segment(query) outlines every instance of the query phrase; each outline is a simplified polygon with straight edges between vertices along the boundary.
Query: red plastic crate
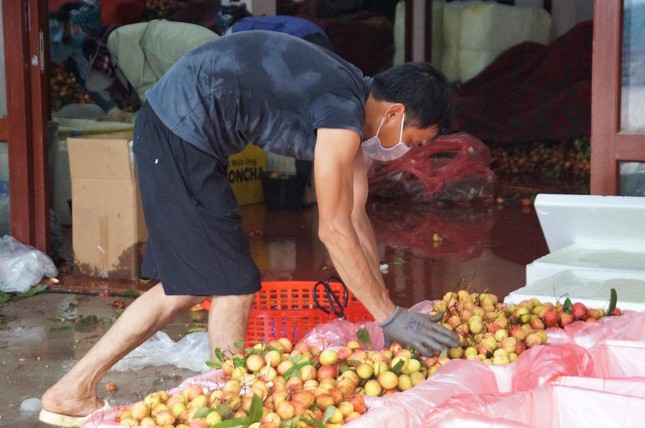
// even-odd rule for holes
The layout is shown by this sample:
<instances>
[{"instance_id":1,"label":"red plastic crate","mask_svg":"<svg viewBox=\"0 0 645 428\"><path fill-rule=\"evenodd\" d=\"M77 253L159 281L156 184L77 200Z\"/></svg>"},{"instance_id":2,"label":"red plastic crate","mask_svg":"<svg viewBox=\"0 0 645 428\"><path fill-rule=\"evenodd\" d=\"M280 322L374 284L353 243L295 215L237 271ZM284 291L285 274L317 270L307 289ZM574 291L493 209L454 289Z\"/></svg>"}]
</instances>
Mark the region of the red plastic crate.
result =
<instances>
[{"instance_id":1,"label":"red plastic crate","mask_svg":"<svg viewBox=\"0 0 645 428\"><path fill-rule=\"evenodd\" d=\"M336 319L333 313L327 314L315 306L313 295L313 288L317 281L268 281L262 283L262 289L256 294L248 321L246 341L251 344L285 337L296 343L315 327L323 323ZM348 302L344 310L345 317L349 322L372 321L373 317L348 289ZM331 289L342 299L342 285L337 282L330 282ZM317 297L320 302L327 302L323 287L319 287ZM202 305L206 310L210 309L210 301L206 300Z\"/></svg>"}]
</instances>

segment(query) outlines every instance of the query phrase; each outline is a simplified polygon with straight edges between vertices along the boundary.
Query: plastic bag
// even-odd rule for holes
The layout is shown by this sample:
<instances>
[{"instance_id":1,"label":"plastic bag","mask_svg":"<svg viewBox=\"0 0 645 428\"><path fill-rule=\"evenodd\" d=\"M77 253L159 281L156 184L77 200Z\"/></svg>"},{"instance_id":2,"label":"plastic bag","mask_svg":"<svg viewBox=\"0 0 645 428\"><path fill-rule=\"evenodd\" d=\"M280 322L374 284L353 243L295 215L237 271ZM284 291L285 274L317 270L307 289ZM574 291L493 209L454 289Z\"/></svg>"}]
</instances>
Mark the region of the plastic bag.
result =
<instances>
[{"instance_id":1,"label":"plastic bag","mask_svg":"<svg viewBox=\"0 0 645 428\"><path fill-rule=\"evenodd\" d=\"M38 283L45 276L52 278L58 276L58 270L50 257L33 247L22 243L8 235L4 235L0 240L0 291L9 293L16 292L25 292Z\"/></svg>"},{"instance_id":2,"label":"plastic bag","mask_svg":"<svg viewBox=\"0 0 645 428\"><path fill-rule=\"evenodd\" d=\"M414 202L443 201L461 203L477 200L488 200L494 197L497 185L497 178L490 168L491 154L489 147L473 135L462 132L443 136L431 143L423 145L408 152L403 158L387 162L371 161L368 167L368 178L371 195L389 198L407 197Z\"/></svg>"},{"instance_id":3,"label":"plastic bag","mask_svg":"<svg viewBox=\"0 0 645 428\"><path fill-rule=\"evenodd\" d=\"M196 372L200 372L208 368L206 362L210 357L210 351L207 333L203 332L192 333L185 336L177 342L173 341L165 332L159 331L145 342L133 350L111 368L116 371L138 370L147 366L173 365L180 368L185 368Z\"/></svg>"}]
</instances>

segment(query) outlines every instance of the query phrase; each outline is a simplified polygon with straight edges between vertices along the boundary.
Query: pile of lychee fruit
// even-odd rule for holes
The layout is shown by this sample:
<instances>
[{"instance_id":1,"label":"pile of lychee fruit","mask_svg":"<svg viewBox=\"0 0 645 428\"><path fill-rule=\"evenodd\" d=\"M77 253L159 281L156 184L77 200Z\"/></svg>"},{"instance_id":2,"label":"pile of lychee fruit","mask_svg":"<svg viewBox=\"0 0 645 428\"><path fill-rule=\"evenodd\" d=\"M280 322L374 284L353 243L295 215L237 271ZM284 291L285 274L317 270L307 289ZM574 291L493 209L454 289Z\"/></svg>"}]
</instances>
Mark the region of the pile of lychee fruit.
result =
<instances>
[{"instance_id":1,"label":"pile of lychee fruit","mask_svg":"<svg viewBox=\"0 0 645 428\"><path fill-rule=\"evenodd\" d=\"M572 304L569 299L555 304L532 299L505 306L492 293L474 293L461 290L447 293L442 300L434 302L432 312L443 312L443 324L460 335L460 346L430 357L420 355L416 350L406 348L395 342L380 350L371 349L371 340L366 329L359 329L356 340L350 340L343 346L322 348L302 342L293 345L289 339L281 338L256 344L237 354L226 355L218 349L209 365L220 370L221 379L208 385L190 384L179 391L171 392L162 391L151 393L141 401L119 409L115 421L127 426L155 426L181 428L205 428L239 426L254 428L319 427L333 428L360 417L367 410L365 397L383 397L413 388L452 359L460 358L479 359L487 364L506 365L513 361L525 350L548 342L545 329L553 327L561 328L574 321L594 322L607 314L603 309L588 309L580 302ZM620 315L620 309L612 309L611 315Z\"/></svg>"},{"instance_id":2,"label":"pile of lychee fruit","mask_svg":"<svg viewBox=\"0 0 645 428\"><path fill-rule=\"evenodd\" d=\"M538 176L554 180L564 178L576 179L588 182L590 171L590 138L577 138L572 141L564 141L556 143L550 142L533 142L518 144L498 144L490 143L492 158L491 166L497 175L506 179L515 176Z\"/></svg>"},{"instance_id":3,"label":"pile of lychee fruit","mask_svg":"<svg viewBox=\"0 0 645 428\"><path fill-rule=\"evenodd\" d=\"M478 358L487 364L498 365L506 365L516 360L519 355L527 349L547 343L548 338L544 330L551 328L563 328L575 321L582 321L592 323L607 315L616 316L622 313L619 308L611 307L609 314L602 308L589 308L582 302L572 303L568 297L562 301L558 299L556 303L542 302L536 298L527 299L515 304L506 305L498 301L498 297L490 293L471 293L466 290L460 290L456 292L449 292L444 295L443 299L435 302L432 312L443 312L443 326L456 332L460 338L460 346L448 350L448 358Z\"/></svg>"}]
</instances>

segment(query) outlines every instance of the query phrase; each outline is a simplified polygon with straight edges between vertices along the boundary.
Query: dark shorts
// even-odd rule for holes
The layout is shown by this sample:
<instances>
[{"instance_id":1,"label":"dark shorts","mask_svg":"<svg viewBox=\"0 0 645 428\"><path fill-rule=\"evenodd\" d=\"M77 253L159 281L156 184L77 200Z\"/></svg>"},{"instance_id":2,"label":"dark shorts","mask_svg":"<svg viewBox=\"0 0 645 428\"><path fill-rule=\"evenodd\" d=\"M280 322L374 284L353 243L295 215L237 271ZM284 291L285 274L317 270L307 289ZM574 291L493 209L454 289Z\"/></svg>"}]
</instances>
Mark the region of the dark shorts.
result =
<instances>
[{"instance_id":1,"label":"dark shorts","mask_svg":"<svg viewBox=\"0 0 645 428\"><path fill-rule=\"evenodd\" d=\"M133 151L135 155L137 171L148 236L148 242L142 266L142 276L161 280L166 295L235 295L256 293L260 288L260 273L250 254L248 243L243 233L237 202L227 177L226 165L172 133L158 118L150 106L146 102L139 111L134 129Z\"/></svg>"}]
</instances>

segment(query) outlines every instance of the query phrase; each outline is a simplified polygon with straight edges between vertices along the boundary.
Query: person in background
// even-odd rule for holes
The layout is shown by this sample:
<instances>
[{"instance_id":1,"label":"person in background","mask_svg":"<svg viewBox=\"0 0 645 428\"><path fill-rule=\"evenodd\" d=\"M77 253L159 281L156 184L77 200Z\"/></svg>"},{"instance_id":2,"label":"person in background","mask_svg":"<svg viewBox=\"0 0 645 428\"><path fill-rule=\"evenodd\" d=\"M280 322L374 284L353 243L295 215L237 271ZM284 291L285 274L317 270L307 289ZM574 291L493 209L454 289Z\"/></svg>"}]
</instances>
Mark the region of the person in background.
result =
<instances>
[{"instance_id":1,"label":"person in background","mask_svg":"<svg viewBox=\"0 0 645 428\"><path fill-rule=\"evenodd\" d=\"M82 33L85 35L82 46L83 55L89 62L87 75L85 79L85 85L89 90L102 91L108 92L111 98L122 111L133 112L139 109L141 102L135 89L120 69L115 65L111 59L107 43L111 33L119 27L115 25L102 25L100 21L100 3L96 0L80 0L80 6L70 12L70 20L72 24L72 34L78 34Z\"/></svg>"},{"instance_id":2,"label":"person in background","mask_svg":"<svg viewBox=\"0 0 645 428\"><path fill-rule=\"evenodd\" d=\"M385 161L399 158L418 146L431 143L450 116L451 88L442 74L428 63L405 63L370 77L332 52L298 38L277 32L256 30L235 33L207 43L185 55L149 91L135 122L133 147L148 237L142 268L143 276L161 280L131 303L105 335L62 378L42 395L41 421L62 426L78 426L105 403L96 395L99 381L116 362L188 309L210 296L212 300L207 328L212 359L217 348L228 354L239 352L235 345L245 340L247 323L255 293L261 288L261 278L242 228L239 207L227 177L228 157L251 144L275 153L313 161L318 215L318 236L326 248L337 272L382 328L385 339L414 348L429 356L459 345L457 334L441 325L442 313L429 315L397 307L390 298L382 276L374 233L365 209L368 196L366 157Z\"/></svg>"},{"instance_id":3,"label":"person in background","mask_svg":"<svg viewBox=\"0 0 645 428\"><path fill-rule=\"evenodd\" d=\"M219 35L203 26L181 22L175 22L162 19L158 19L149 21L121 26L110 33L107 42L107 46L112 64L123 74L134 88L140 100L145 101L145 91L160 79L167 70L182 56L191 50L209 41L219 38Z\"/></svg>"},{"instance_id":4,"label":"person in background","mask_svg":"<svg viewBox=\"0 0 645 428\"><path fill-rule=\"evenodd\" d=\"M85 39L85 33L74 27L70 17L71 12L79 9L83 5L78 2L64 3L57 11L49 15L50 45L50 58L53 63L66 62L78 83L87 89L85 80L89 69L89 63L83 52L83 43ZM88 89L88 93L93 102L103 110L110 119L118 121L126 120L127 116L116 104L111 98L109 93L103 90L95 91Z\"/></svg>"},{"instance_id":5,"label":"person in background","mask_svg":"<svg viewBox=\"0 0 645 428\"><path fill-rule=\"evenodd\" d=\"M241 31L260 30L275 31L292 35L303 39L333 51L333 46L326 32L320 27L308 19L293 16L277 15L270 15L266 16L247 16L235 21L227 31L227 35Z\"/></svg>"},{"instance_id":6,"label":"person in background","mask_svg":"<svg viewBox=\"0 0 645 428\"><path fill-rule=\"evenodd\" d=\"M76 54L88 64L84 79L85 87L108 95L111 102L127 112L137 111L145 97L145 91L153 84L185 53L198 46L219 36L207 28L193 24L181 22L174 22L161 19L119 26L113 25L101 25L100 20L100 4L94 0L81 0L69 13L70 30L81 42L81 52Z\"/></svg>"},{"instance_id":7,"label":"person in background","mask_svg":"<svg viewBox=\"0 0 645 428\"><path fill-rule=\"evenodd\" d=\"M333 47L330 39L325 31L320 26L309 20L301 17L282 15L270 15L254 16L248 10L245 2L233 1L226 5L221 5L218 14L218 27L220 34L225 35L243 31L257 30L274 31L283 33L298 37L333 51Z\"/></svg>"}]
</instances>

